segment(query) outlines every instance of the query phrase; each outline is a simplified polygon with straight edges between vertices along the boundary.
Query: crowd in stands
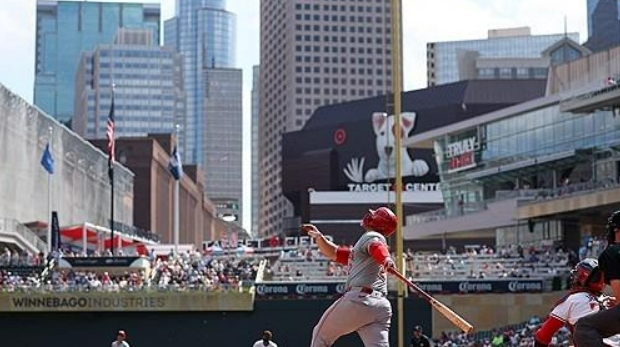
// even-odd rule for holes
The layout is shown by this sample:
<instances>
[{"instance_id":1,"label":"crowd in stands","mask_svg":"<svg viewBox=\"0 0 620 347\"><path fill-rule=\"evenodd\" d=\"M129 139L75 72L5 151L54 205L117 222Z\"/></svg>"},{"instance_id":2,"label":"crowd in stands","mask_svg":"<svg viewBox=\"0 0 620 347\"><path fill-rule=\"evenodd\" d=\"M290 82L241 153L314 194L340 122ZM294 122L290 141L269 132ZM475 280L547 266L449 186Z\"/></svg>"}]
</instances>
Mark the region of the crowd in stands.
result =
<instances>
[{"instance_id":1,"label":"crowd in stands","mask_svg":"<svg viewBox=\"0 0 620 347\"><path fill-rule=\"evenodd\" d=\"M498 251L486 246L469 249L459 254L454 248L449 248L443 253L414 253L409 249L404 255L407 266L407 273L414 278L506 278L551 277L565 275L579 260L576 254L551 247L526 248L518 246L500 247ZM275 281L318 280L328 280L346 276L348 268L323 257L316 249L308 248L297 250L283 251L278 260L268 267L265 279Z\"/></svg>"},{"instance_id":2,"label":"crowd in stands","mask_svg":"<svg viewBox=\"0 0 620 347\"><path fill-rule=\"evenodd\" d=\"M534 345L534 335L536 331L542 323L540 317L532 317L529 321L521 324L508 326L495 329L491 331L485 331L473 334L468 334L457 332L444 332L440 336L433 339L434 347L530 347ZM557 347L570 345L570 332L566 327L562 327L553 338L550 346Z\"/></svg>"},{"instance_id":3,"label":"crowd in stands","mask_svg":"<svg viewBox=\"0 0 620 347\"><path fill-rule=\"evenodd\" d=\"M27 251L21 251L11 250L5 247L0 255L0 266L38 266L45 263L45 257L43 253L33 254Z\"/></svg>"},{"instance_id":4,"label":"crowd in stands","mask_svg":"<svg viewBox=\"0 0 620 347\"><path fill-rule=\"evenodd\" d=\"M439 277L448 278L515 278L538 277L551 277L568 273L578 260L575 254L551 247L530 247L526 249L519 245L512 245L508 247L501 247L497 252L488 246L483 246L478 249L469 249L462 253L457 253L455 249L449 248L445 254L418 254L408 251L406 256L408 270L413 278Z\"/></svg>"},{"instance_id":5,"label":"crowd in stands","mask_svg":"<svg viewBox=\"0 0 620 347\"><path fill-rule=\"evenodd\" d=\"M146 288L163 290L189 288L201 288L207 290L238 288L240 283L254 280L257 275L259 262L264 259L261 255L231 256L224 255L218 256L196 250L175 255L173 251L162 257L151 253L147 255L150 265L149 269L129 269L120 273L95 272L56 268L42 276L42 269L47 264L44 255L13 251L6 248L0 254L0 286L5 289L24 287L52 288L60 290L141 290ZM414 279L433 278L509 278L557 276L566 274L579 259L598 254L604 246L604 241L594 238L585 242L578 255L551 247L526 248L516 245L494 249L487 246L467 249L460 253L451 247L440 253L415 253L409 250L405 254L408 275ZM347 267L336 263L322 256L315 247L303 246L297 249L282 250L278 258L268 262L264 275L265 281L342 280L347 274ZM84 257L86 254L64 249L55 254L56 258ZM88 257L110 257L111 252L91 252ZM118 250L117 256L138 256L137 252ZM23 271L10 271L16 267L27 268Z\"/></svg>"},{"instance_id":6,"label":"crowd in stands","mask_svg":"<svg viewBox=\"0 0 620 347\"><path fill-rule=\"evenodd\" d=\"M221 257L205 257L199 252L183 253L181 255L169 257L165 260L159 259L154 259L153 274L152 273L153 284L158 288L178 288L195 287L204 288L208 290L223 289L238 289L243 281L253 281L257 276L260 259L255 258Z\"/></svg>"},{"instance_id":7,"label":"crowd in stands","mask_svg":"<svg viewBox=\"0 0 620 347\"><path fill-rule=\"evenodd\" d=\"M46 260L43 253L36 257L6 250L0 257L0 290L8 291L25 290L90 291L182 290L190 289L199 290L223 290L238 289L243 282L252 282L256 277L261 257L245 257L209 256L197 251L183 253L176 255L172 252L162 257L155 256L154 252L148 255L150 267L140 268L120 268L113 273L109 271L63 268L57 266L46 271ZM55 259L64 258L81 257L85 255L64 250L57 253ZM109 253L89 254L89 257L109 256Z\"/></svg>"}]
</instances>

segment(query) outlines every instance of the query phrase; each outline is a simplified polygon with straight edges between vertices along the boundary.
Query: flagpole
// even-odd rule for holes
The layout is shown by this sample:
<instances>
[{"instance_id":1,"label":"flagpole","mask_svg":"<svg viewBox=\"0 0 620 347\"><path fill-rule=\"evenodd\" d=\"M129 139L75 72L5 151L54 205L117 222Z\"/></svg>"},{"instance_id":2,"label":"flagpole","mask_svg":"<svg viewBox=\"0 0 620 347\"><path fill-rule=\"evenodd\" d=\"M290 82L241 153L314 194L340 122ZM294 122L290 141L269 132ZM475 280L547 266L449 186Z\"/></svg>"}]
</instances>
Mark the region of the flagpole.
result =
<instances>
[{"instance_id":1,"label":"flagpole","mask_svg":"<svg viewBox=\"0 0 620 347\"><path fill-rule=\"evenodd\" d=\"M402 78L402 0L391 0L392 14L392 44L393 64L392 75L394 102L394 123L401 127L401 118L402 106L401 101L403 85ZM401 165L402 165L401 150L402 149L401 136L395 136L395 199L397 222L397 226L395 236L397 267L403 274L406 274L403 258L403 214L402 193L403 187ZM397 311L398 347L405 347L404 322L404 303L405 289L402 281L397 281Z\"/></svg>"},{"instance_id":2,"label":"flagpole","mask_svg":"<svg viewBox=\"0 0 620 347\"><path fill-rule=\"evenodd\" d=\"M178 254L179 240L179 183L180 179L174 179L174 210L173 214L174 222L173 230L174 234L174 240L175 254ZM179 134L179 126L177 123L175 126L176 142L177 150L178 152Z\"/></svg>"},{"instance_id":3,"label":"flagpole","mask_svg":"<svg viewBox=\"0 0 620 347\"><path fill-rule=\"evenodd\" d=\"M52 218L51 214L52 208L52 174L48 172L48 211L47 215L48 219L47 234L47 244L48 256L52 251ZM53 132L53 128L50 126L48 129L49 136L48 141L49 151L51 155L52 150L52 146L53 138L52 140Z\"/></svg>"}]
</instances>

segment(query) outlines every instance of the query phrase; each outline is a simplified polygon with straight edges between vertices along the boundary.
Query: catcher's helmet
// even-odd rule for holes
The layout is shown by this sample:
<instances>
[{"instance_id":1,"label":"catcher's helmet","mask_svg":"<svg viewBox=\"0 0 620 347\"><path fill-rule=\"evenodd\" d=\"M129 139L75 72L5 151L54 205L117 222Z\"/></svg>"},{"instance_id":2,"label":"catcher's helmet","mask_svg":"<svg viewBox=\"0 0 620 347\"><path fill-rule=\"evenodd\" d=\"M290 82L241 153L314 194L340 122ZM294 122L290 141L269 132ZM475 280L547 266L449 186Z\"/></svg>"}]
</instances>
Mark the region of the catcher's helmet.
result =
<instances>
[{"instance_id":1,"label":"catcher's helmet","mask_svg":"<svg viewBox=\"0 0 620 347\"><path fill-rule=\"evenodd\" d=\"M573 288L578 289L588 289L596 293L602 292L605 284L602 270L599 267L598 260L593 258L586 258L578 263L571 271L571 283Z\"/></svg>"},{"instance_id":2,"label":"catcher's helmet","mask_svg":"<svg viewBox=\"0 0 620 347\"><path fill-rule=\"evenodd\" d=\"M615 237L616 231L620 226L620 210L612 213L608 219L606 230L607 235L607 240L609 244L615 243Z\"/></svg>"},{"instance_id":3,"label":"catcher's helmet","mask_svg":"<svg viewBox=\"0 0 620 347\"><path fill-rule=\"evenodd\" d=\"M388 237L396 230L397 224L397 217L389 208L385 207L381 207L376 210L369 210L364 216L360 225L366 229L377 231L387 237Z\"/></svg>"}]
</instances>

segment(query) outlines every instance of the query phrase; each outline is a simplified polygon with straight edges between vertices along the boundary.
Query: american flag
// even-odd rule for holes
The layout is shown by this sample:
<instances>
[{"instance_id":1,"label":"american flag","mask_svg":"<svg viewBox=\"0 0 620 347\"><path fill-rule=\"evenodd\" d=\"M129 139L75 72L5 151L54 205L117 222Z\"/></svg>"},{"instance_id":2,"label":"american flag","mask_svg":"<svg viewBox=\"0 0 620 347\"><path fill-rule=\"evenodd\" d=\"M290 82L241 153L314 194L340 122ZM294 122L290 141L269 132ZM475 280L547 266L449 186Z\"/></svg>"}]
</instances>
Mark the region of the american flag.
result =
<instances>
[{"instance_id":1,"label":"american flag","mask_svg":"<svg viewBox=\"0 0 620 347\"><path fill-rule=\"evenodd\" d=\"M106 133L108 141L108 165L109 169L113 169L113 164L115 161L115 140L114 133L115 129L114 102L114 90L113 88L111 99L111 105L109 114L107 122L107 131Z\"/></svg>"}]
</instances>

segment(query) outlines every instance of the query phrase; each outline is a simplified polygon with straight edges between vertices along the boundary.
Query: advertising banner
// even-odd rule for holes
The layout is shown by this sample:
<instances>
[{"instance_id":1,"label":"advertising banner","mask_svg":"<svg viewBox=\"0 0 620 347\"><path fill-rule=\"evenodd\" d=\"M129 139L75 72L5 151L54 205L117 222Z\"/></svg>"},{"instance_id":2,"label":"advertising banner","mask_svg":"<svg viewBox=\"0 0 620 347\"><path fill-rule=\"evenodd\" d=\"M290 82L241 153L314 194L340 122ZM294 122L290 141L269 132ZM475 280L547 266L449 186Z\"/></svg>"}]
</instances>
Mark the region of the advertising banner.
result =
<instances>
[{"instance_id":1,"label":"advertising banner","mask_svg":"<svg viewBox=\"0 0 620 347\"><path fill-rule=\"evenodd\" d=\"M452 281L448 280L444 281L420 281L415 283L422 289L433 294L475 294L498 293L526 293L541 292L545 291L544 281L539 279L514 279L480 280L474 279L472 280ZM344 294L345 289L345 284L336 282L312 283L296 282L274 282L256 284L256 298L294 297L327 297Z\"/></svg>"},{"instance_id":2,"label":"advertising banner","mask_svg":"<svg viewBox=\"0 0 620 347\"><path fill-rule=\"evenodd\" d=\"M314 282L309 283L299 282L274 282L272 283L260 283L256 284L256 298L289 297L291 296L296 297L330 297L330 296L343 294L345 289L345 282L324 282L320 283Z\"/></svg>"},{"instance_id":3,"label":"advertising banner","mask_svg":"<svg viewBox=\"0 0 620 347\"><path fill-rule=\"evenodd\" d=\"M544 281L539 279L514 279L482 280L472 279L474 280L450 281L433 281L415 282L419 287L429 293L434 294L475 294L498 293L524 293L541 292L545 291Z\"/></svg>"},{"instance_id":4,"label":"advertising banner","mask_svg":"<svg viewBox=\"0 0 620 347\"><path fill-rule=\"evenodd\" d=\"M67 262L70 266L75 268L94 267L131 267L133 263L137 260L142 258L137 256L135 257L63 257L62 259Z\"/></svg>"},{"instance_id":5,"label":"advertising banner","mask_svg":"<svg viewBox=\"0 0 620 347\"><path fill-rule=\"evenodd\" d=\"M120 311L133 312L156 311L253 311L253 297L251 293L243 293L234 291L226 292L172 292L44 292L6 292L0 293L0 312L113 312Z\"/></svg>"},{"instance_id":6,"label":"advertising banner","mask_svg":"<svg viewBox=\"0 0 620 347\"><path fill-rule=\"evenodd\" d=\"M395 190L394 179L396 175L395 158L395 139L397 135L405 140L415 132L418 118L416 112L402 112L399 126L396 122L394 115L382 112L384 105L377 104L376 109L368 108L345 111L351 113L351 119L344 122L336 122L316 127L310 127L298 132L283 135L283 166L296 165L292 161L303 156L307 153L331 147L338 155L333 169L337 172L330 173L332 190L356 193L379 192L386 192ZM440 195L437 165L433 150L422 148L403 148L399 149L401 156L401 172L404 192L432 192ZM334 112L334 117L339 117L342 110L335 111L326 108L316 114L323 112Z\"/></svg>"}]
</instances>

